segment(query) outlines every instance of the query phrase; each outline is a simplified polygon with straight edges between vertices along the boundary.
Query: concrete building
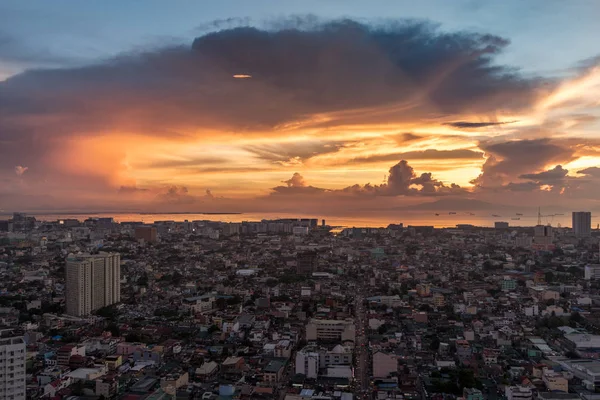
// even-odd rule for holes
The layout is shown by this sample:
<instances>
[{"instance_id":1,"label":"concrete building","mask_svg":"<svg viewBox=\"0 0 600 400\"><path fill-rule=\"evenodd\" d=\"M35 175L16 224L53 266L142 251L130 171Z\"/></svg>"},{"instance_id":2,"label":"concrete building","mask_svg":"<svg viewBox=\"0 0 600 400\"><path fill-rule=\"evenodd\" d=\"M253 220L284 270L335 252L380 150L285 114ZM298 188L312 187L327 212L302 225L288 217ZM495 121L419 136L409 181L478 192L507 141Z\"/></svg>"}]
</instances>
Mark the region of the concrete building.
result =
<instances>
[{"instance_id":1,"label":"concrete building","mask_svg":"<svg viewBox=\"0 0 600 400\"><path fill-rule=\"evenodd\" d=\"M120 255L116 253L101 253L92 255L88 254L68 255L66 263L66 311L68 315L79 316L87 315L96 309L119 302L121 297L120 290Z\"/></svg>"},{"instance_id":2,"label":"concrete building","mask_svg":"<svg viewBox=\"0 0 600 400\"><path fill-rule=\"evenodd\" d=\"M305 347L296 353L295 365L296 373L305 375L308 378L317 378L320 373L325 373L328 368L337 367L351 367L353 355L352 350L341 345L337 345L329 350L327 348L314 345L310 345Z\"/></svg>"},{"instance_id":3,"label":"concrete building","mask_svg":"<svg viewBox=\"0 0 600 400\"><path fill-rule=\"evenodd\" d=\"M533 392L530 387L520 386L506 386L505 391L505 395L507 400L531 400L533 397Z\"/></svg>"},{"instance_id":4,"label":"concrete building","mask_svg":"<svg viewBox=\"0 0 600 400\"><path fill-rule=\"evenodd\" d=\"M373 356L373 378L387 378L393 373L398 373L398 357L394 354L389 354L382 352L376 352Z\"/></svg>"},{"instance_id":5,"label":"concrete building","mask_svg":"<svg viewBox=\"0 0 600 400\"><path fill-rule=\"evenodd\" d=\"M295 370L296 374L301 374L307 376L305 377L311 379L315 379L318 377L319 369L319 361L320 355L318 349L312 348L306 348L297 352L295 362Z\"/></svg>"},{"instance_id":6,"label":"concrete building","mask_svg":"<svg viewBox=\"0 0 600 400\"><path fill-rule=\"evenodd\" d=\"M600 279L600 264L589 264L591 265L586 265L584 269L584 279L587 280L595 280Z\"/></svg>"},{"instance_id":7,"label":"concrete building","mask_svg":"<svg viewBox=\"0 0 600 400\"><path fill-rule=\"evenodd\" d=\"M577 360L568 360L560 361L560 364L578 378L584 381L585 386L589 386L600 387L600 361L588 359L579 359Z\"/></svg>"},{"instance_id":8,"label":"concrete building","mask_svg":"<svg viewBox=\"0 0 600 400\"><path fill-rule=\"evenodd\" d=\"M496 229L508 229L509 227L509 223L507 222L498 221L494 223L495 230Z\"/></svg>"},{"instance_id":9,"label":"concrete building","mask_svg":"<svg viewBox=\"0 0 600 400\"><path fill-rule=\"evenodd\" d=\"M328 341L344 341L349 340L354 341L355 337L355 325L353 319L341 320L330 320L312 319L306 326L306 341L313 341L319 340Z\"/></svg>"},{"instance_id":10,"label":"concrete building","mask_svg":"<svg viewBox=\"0 0 600 400\"><path fill-rule=\"evenodd\" d=\"M135 228L135 240L142 240L147 243L155 243L157 240L157 231L156 227L150 226L139 226Z\"/></svg>"},{"instance_id":11,"label":"concrete building","mask_svg":"<svg viewBox=\"0 0 600 400\"><path fill-rule=\"evenodd\" d=\"M542 374L542 379L548 391L555 392L561 392L568 393L569 388L568 387L568 381L562 374L555 372L551 370L545 370L543 376Z\"/></svg>"},{"instance_id":12,"label":"concrete building","mask_svg":"<svg viewBox=\"0 0 600 400\"><path fill-rule=\"evenodd\" d=\"M317 270L317 255L315 252L307 251L308 252L298 253L296 259L296 273L300 275L310 275Z\"/></svg>"},{"instance_id":13,"label":"concrete building","mask_svg":"<svg viewBox=\"0 0 600 400\"><path fill-rule=\"evenodd\" d=\"M582 211L578 212L572 212L572 229L575 236L580 237L587 237L591 236L591 212L585 212Z\"/></svg>"},{"instance_id":14,"label":"concrete building","mask_svg":"<svg viewBox=\"0 0 600 400\"><path fill-rule=\"evenodd\" d=\"M22 337L15 336L11 330L0 330L0 398L4 399L21 400L26 399L26 371L25 367L26 351L26 347L25 342Z\"/></svg>"},{"instance_id":15,"label":"concrete building","mask_svg":"<svg viewBox=\"0 0 600 400\"><path fill-rule=\"evenodd\" d=\"M534 232L533 247L538 250L552 250L553 248L554 233L552 227L548 225L546 226L542 225L538 225L534 227Z\"/></svg>"}]
</instances>

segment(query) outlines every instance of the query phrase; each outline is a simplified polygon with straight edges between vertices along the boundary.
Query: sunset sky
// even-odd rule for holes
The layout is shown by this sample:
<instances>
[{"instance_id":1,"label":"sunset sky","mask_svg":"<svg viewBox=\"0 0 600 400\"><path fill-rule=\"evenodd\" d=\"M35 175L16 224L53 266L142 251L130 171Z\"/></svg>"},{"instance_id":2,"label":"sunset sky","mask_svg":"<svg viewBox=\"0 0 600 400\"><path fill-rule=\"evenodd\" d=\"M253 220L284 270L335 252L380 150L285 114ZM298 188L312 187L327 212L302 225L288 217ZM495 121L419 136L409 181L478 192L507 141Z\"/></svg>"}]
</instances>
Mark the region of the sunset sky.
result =
<instances>
[{"instance_id":1,"label":"sunset sky","mask_svg":"<svg viewBox=\"0 0 600 400\"><path fill-rule=\"evenodd\" d=\"M600 2L595 0L416 1L289 0L147 1L1 0L0 5L0 210L54 211L288 211L356 214L368 210L387 211L447 199L454 209L477 201L507 206L556 207L600 210Z\"/></svg>"}]
</instances>

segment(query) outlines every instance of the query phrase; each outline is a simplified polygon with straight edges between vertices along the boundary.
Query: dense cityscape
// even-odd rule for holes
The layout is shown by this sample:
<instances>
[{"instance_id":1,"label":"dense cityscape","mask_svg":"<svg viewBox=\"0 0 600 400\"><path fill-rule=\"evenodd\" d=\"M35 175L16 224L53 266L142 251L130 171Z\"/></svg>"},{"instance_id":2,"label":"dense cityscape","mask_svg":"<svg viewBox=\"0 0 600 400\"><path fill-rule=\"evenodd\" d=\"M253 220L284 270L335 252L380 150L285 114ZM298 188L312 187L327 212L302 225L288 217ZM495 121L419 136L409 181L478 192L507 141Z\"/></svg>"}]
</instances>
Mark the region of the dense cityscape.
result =
<instances>
[{"instance_id":1,"label":"dense cityscape","mask_svg":"<svg viewBox=\"0 0 600 400\"><path fill-rule=\"evenodd\" d=\"M350 227L334 233L323 219L292 219L234 223L196 221L114 222L112 218L67 219L50 222L20 212L0 223L0 318L2 325L0 344L0 394L3 398L160 399L266 399L293 400L408 399L597 400L600 387L600 341L598 311L600 304L599 234L591 229L591 212L577 212L573 214L573 229L541 225L524 229L499 221L493 229L460 224L453 228L391 224L386 228Z\"/></svg>"},{"instance_id":2,"label":"dense cityscape","mask_svg":"<svg viewBox=\"0 0 600 400\"><path fill-rule=\"evenodd\" d=\"M52 0L0 0L0 400L600 400L600 4L600 0Z\"/></svg>"}]
</instances>

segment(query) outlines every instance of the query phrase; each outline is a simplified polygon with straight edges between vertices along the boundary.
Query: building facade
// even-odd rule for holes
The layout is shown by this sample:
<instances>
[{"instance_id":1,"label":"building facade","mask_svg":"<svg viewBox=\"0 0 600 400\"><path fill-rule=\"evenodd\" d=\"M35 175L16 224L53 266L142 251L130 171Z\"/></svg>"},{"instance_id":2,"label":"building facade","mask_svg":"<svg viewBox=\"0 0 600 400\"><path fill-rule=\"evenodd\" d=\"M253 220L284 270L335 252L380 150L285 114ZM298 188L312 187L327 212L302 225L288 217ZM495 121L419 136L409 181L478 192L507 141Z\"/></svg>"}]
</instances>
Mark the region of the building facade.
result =
<instances>
[{"instance_id":1,"label":"building facade","mask_svg":"<svg viewBox=\"0 0 600 400\"><path fill-rule=\"evenodd\" d=\"M88 254L69 255L66 262L66 311L68 315L79 316L88 315L93 311L120 301L120 255L116 253L101 253L92 255Z\"/></svg>"},{"instance_id":2,"label":"building facade","mask_svg":"<svg viewBox=\"0 0 600 400\"><path fill-rule=\"evenodd\" d=\"M10 400L22 400L26 399L26 344L22 337L14 336L12 330L0 330L0 398Z\"/></svg>"},{"instance_id":3,"label":"building facade","mask_svg":"<svg viewBox=\"0 0 600 400\"><path fill-rule=\"evenodd\" d=\"M591 212L585 212L582 211L578 212L572 212L572 225L573 233L578 237L589 237L591 234Z\"/></svg>"},{"instance_id":4,"label":"building facade","mask_svg":"<svg viewBox=\"0 0 600 400\"><path fill-rule=\"evenodd\" d=\"M353 320L327 320L313 319L306 325L306 340L309 341L321 340L326 341L343 341L350 340L354 341L355 337L355 326Z\"/></svg>"},{"instance_id":5,"label":"building facade","mask_svg":"<svg viewBox=\"0 0 600 400\"><path fill-rule=\"evenodd\" d=\"M139 226L135 228L134 236L136 240L142 240L146 243L155 243L157 240L157 228L152 226Z\"/></svg>"}]
</instances>

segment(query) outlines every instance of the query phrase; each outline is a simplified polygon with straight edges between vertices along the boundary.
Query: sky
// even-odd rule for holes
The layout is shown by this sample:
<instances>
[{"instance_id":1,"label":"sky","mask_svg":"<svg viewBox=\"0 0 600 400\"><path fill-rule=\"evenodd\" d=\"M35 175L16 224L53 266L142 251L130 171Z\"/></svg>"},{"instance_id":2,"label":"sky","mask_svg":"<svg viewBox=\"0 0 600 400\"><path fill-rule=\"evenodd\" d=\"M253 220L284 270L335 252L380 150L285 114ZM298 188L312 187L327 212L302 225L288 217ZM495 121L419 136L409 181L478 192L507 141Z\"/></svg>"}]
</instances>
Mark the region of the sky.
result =
<instances>
[{"instance_id":1,"label":"sky","mask_svg":"<svg viewBox=\"0 0 600 400\"><path fill-rule=\"evenodd\" d=\"M416 209L457 209L540 206L600 210L600 46L595 38L600 37L600 3L594 0L420 1L251 1L240 0L164 2L159 0L84 2L72 0L1 0L0 5L0 211L133 211L256 212L267 211L351 214Z\"/></svg>"}]
</instances>

